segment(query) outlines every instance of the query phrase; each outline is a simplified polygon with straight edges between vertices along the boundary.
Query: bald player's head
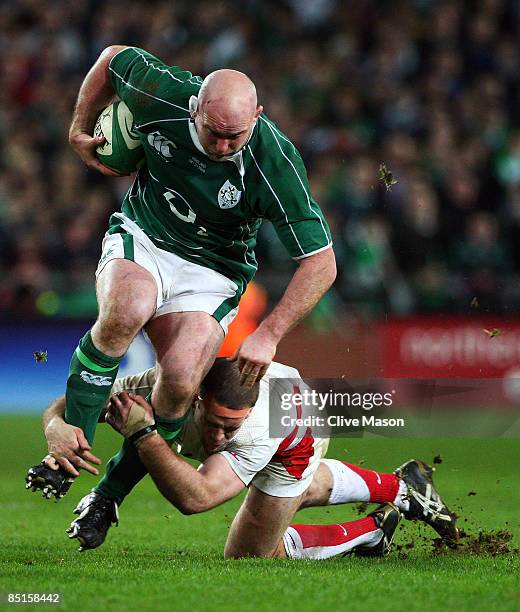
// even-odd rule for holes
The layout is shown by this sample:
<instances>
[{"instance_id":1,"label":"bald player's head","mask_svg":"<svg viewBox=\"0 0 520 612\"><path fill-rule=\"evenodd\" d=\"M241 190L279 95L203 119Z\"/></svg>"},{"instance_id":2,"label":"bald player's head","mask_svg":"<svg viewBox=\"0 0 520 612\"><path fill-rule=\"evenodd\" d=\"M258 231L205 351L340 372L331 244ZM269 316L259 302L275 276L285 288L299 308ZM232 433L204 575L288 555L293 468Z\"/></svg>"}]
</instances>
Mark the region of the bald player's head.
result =
<instances>
[{"instance_id":1,"label":"bald player's head","mask_svg":"<svg viewBox=\"0 0 520 612\"><path fill-rule=\"evenodd\" d=\"M208 156L214 161L222 161L242 148L246 143L257 120L263 109L257 102L256 88L251 80L243 73L235 70L223 69L211 73L203 81L197 100L197 108L193 111L193 115L199 139Z\"/></svg>"}]
</instances>

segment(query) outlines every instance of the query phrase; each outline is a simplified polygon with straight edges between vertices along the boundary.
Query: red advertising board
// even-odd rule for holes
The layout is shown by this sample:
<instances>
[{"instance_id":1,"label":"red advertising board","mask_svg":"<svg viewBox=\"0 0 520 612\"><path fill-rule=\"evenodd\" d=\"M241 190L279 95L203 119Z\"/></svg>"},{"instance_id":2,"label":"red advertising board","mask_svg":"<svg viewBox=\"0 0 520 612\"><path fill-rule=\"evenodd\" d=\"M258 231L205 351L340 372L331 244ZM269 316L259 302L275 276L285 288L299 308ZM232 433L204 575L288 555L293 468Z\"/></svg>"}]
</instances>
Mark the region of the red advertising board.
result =
<instances>
[{"instance_id":1,"label":"red advertising board","mask_svg":"<svg viewBox=\"0 0 520 612\"><path fill-rule=\"evenodd\" d=\"M514 318L492 317L429 318L424 317L401 320L390 320L380 324L379 332L382 375L386 377L415 378L520 378L520 318Z\"/></svg>"}]
</instances>

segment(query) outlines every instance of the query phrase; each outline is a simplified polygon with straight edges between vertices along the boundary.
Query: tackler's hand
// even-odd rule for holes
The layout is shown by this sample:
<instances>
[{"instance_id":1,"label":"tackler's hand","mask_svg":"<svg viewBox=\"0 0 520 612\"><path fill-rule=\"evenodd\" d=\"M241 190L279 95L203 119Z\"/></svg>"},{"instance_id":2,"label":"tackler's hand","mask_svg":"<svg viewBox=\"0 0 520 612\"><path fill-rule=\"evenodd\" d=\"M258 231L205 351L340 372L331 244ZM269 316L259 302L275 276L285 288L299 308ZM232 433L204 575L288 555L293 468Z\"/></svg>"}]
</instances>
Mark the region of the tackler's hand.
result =
<instances>
[{"instance_id":1,"label":"tackler's hand","mask_svg":"<svg viewBox=\"0 0 520 612\"><path fill-rule=\"evenodd\" d=\"M56 470L60 467L66 472L75 477L79 476L79 468L87 471L95 475L99 475L99 470L89 463L101 465L101 460L96 456L90 452L91 448L81 428L66 423L61 417L56 416L51 419L46 428L44 433L47 441L49 454L44 459L44 463L51 469Z\"/></svg>"},{"instance_id":2,"label":"tackler's hand","mask_svg":"<svg viewBox=\"0 0 520 612\"><path fill-rule=\"evenodd\" d=\"M106 416L106 422L110 424L115 430L134 443L149 436L156 434L156 426L152 407L143 397L125 392L120 393L113 395L110 399Z\"/></svg>"}]
</instances>

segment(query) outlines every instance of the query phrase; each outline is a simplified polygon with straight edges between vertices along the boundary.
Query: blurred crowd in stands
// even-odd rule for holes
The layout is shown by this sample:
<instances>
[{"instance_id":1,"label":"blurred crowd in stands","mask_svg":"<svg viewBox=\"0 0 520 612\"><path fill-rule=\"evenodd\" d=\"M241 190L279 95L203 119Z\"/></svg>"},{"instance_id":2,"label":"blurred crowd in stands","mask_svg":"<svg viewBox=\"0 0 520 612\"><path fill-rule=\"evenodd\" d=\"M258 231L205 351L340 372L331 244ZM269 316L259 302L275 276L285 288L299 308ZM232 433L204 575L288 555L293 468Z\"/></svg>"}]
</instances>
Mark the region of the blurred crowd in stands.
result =
<instances>
[{"instance_id":1,"label":"blurred crowd in stands","mask_svg":"<svg viewBox=\"0 0 520 612\"><path fill-rule=\"evenodd\" d=\"M297 145L305 159L313 192L331 225L339 269L338 281L320 311L344 309L368 315L451 312L514 312L520 305L520 4L517 0L387 0L160 0L72 0L0 1L0 253L0 317L89 316L95 313L94 274L109 213L118 209L130 179L110 179L87 170L67 145L67 129L81 80L104 47L114 43L141 46L171 64L180 65L202 76L221 66L245 70L255 82L265 111ZM259 240L260 281L274 301L282 292L293 266L269 225L264 223ZM388 189L380 179L380 165L384 163L397 182Z\"/></svg>"}]
</instances>

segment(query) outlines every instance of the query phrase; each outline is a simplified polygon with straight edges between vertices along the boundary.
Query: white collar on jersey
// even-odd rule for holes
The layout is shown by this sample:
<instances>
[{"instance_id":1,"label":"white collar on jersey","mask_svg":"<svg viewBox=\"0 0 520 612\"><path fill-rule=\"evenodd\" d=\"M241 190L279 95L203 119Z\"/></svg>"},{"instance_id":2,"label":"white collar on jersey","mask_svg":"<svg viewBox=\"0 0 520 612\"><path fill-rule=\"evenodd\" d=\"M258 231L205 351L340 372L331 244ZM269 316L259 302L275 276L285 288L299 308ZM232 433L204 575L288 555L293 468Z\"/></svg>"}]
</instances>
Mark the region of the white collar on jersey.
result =
<instances>
[{"instance_id":1,"label":"white collar on jersey","mask_svg":"<svg viewBox=\"0 0 520 612\"><path fill-rule=\"evenodd\" d=\"M254 126L247 140L241 149L234 154L221 159L224 161L230 161L235 163L241 176L244 176L245 170L242 155L243 151L249 142L253 134ZM192 139L193 143L197 150L207 156L207 153L200 142L195 125L194 120L190 119L188 126L189 126L189 132ZM190 113L194 113L197 110L198 100L196 96L192 95L189 101L189 107Z\"/></svg>"}]
</instances>

